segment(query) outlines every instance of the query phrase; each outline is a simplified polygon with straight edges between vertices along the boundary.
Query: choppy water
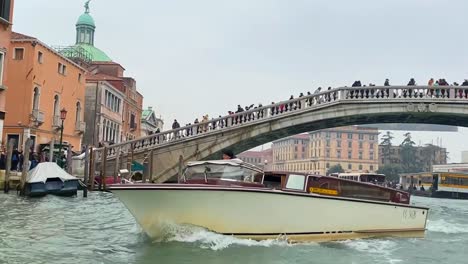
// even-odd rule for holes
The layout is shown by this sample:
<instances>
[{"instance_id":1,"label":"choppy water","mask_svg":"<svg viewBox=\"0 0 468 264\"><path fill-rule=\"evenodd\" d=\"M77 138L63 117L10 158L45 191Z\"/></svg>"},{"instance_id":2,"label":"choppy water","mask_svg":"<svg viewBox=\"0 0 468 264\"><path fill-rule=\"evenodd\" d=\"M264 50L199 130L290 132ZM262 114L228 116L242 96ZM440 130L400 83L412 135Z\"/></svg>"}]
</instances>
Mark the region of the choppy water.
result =
<instances>
[{"instance_id":1,"label":"choppy water","mask_svg":"<svg viewBox=\"0 0 468 264\"><path fill-rule=\"evenodd\" d=\"M425 239L392 238L353 240L334 242L299 244L291 245L279 240L264 241L259 242L215 234L199 228L175 227L170 238L161 242L150 241L141 230L125 207L110 193L102 193L94 192L87 197L63 198L52 196L36 199L19 198L14 194L6 195L0 192L0 263L198 263L353 263L468 263L468 201L462 201L416 197L412 197L412 202L417 205L431 207Z\"/></svg>"}]
</instances>

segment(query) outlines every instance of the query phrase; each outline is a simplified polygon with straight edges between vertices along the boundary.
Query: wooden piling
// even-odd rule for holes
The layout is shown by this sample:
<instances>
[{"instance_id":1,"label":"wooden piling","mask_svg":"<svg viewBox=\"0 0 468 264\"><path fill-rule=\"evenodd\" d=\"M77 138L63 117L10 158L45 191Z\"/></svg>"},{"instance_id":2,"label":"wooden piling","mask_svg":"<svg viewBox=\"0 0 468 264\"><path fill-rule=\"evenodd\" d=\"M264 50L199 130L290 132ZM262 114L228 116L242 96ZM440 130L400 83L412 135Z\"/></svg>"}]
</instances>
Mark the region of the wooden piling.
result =
<instances>
[{"instance_id":1,"label":"wooden piling","mask_svg":"<svg viewBox=\"0 0 468 264\"><path fill-rule=\"evenodd\" d=\"M183 165L183 157L181 154L179 157L178 172L178 182L180 182L181 177L182 179Z\"/></svg>"},{"instance_id":2,"label":"wooden piling","mask_svg":"<svg viewBox=\"0 0 468 264\"><path fill-rule=\"evenodd\" d=\"M92 191L94 191L95 185L95 151L93 147L90 147L89 154L89 184L90 182L89 189Z\"/></svg>"},{"instance_id":3,"label":"wooden piling","mask_svg":"<svg viewBox=\"0 0 468 264\"><path fill-rule=\"evenodd\" d=\"M117 178L120 173L120 148L122 147L118 147L115 149L116 153L115 163L114 172L114 184L117 183L118 179L119 178Z\"/></svg>"},{"instance_id":4,"label":"wooden piling","mask_svg":"<svg viewBox=\"0 0 468 264\"><path fill-rule=\"evenodd\" d=\"M134 157L134 149L133 144L130 144L130 159L129 174L132 175L132 168Z\"/></svg>"},{"instance_id":5,"label":"wooden piling","mask_svg":"<svg viewBox=\"0 0 468 264\"><path fill-rule=\"evenodd\" d=\"M149 174L148 159L148 154L150 153L147 153L143 161L143 165L142 163L144 170L143 168L142 183L146 183L147 179L149 178Z\"/></svg>"},{"instance_id":6,"label":"wooden piling","mask_svg":"<svg viewBox=\"0 0 468 264\"><path fill-rule=\"evenodd\" d=\"M7 148L6 159L5 181L4 192L7 193L9 192L10 185L9 181L11 170L11 164L12 158L13 148L16 142L16 140L14 139L10 139L7 144Z\"/></svg>"},{"instance_id":7,"label":"wooden piling","mask_svg":"<svg viewBox=\"0 0 468 264\"><path fill-rule=\"evenodd\" d=\"M154 153L152 148L149 153L148 167L149 173L149 182L152 183L153 181L153 155Z\"/></svg>"},{"instance_id":8,"label":"wooden piling","mask_svg":"<svg viewBox=\"0 0 468 264\"><path fill-rule=\"evenodd\" d=\"M83 197L87 197L88 188L89 180L89 147L87 144L85 147L84 168L84 181L85 187L83 190Z\"/></svg>"},{"instance_id":9,"label":"wooden piling","mask_svg":"<svg viewBox=\"0 0 468 264\"><path fill-rule=\"evenodd\" d=\"M33 143L31 138L28 138L26 141L23 156L23 165L21 177L20 186L20 194L23 195L25 194L25 186L29 169L29 159L30 149Z\"/></svg>"},{"instance_id":10,"label":"wooden piling","mask_svg":"<svg viewBox=\"0 0 468 264\"><path fill-rule=\"evenodd\" d=\"M52 138L49 145L49 162L53 162L54 156L54 154L55 140L56 139Z\"/></svg>"},{"instance_id":11,"label":"wooden piling","mask_svg":"<svg viewBox=\"0 0 468 264\"><path fill-rule=\"evenodd\" d=\"M108 148L106 145L103 149L103 152L101 162L101 176L102 190L105 191L106 189L106 174L107 158L107 154Z\"/></svg>"}]
</instances>

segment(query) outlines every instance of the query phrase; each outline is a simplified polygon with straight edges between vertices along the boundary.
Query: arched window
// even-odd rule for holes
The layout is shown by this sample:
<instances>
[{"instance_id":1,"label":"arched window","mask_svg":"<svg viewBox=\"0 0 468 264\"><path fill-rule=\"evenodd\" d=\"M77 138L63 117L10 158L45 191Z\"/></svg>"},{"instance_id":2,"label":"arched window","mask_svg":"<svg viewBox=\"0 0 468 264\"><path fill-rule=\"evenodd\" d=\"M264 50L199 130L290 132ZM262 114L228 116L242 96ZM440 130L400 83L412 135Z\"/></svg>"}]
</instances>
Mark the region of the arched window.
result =
<instances>
[{"instance_id":1,"label":"arched window","mask_svg":"<svg viewBox=\"0 0 468 264\"><path fill-rule=\"evenodd\" d=\"M60 96L56 95L54 97L54 106L53 110L54 116L59 116L59 97Z\"/></svg>"},{"instance_id":2,"label":"arched window","mask_svg":"<svg viewBox=\"0 0 468 264\"><path fill-rule=\"evenodd\" d=\"M77 102L76 105L76 115L75 120L77 124L81 122L81 106L80 102Z\"/></svg>"},{"instance_id":3,"label":"arched window","mask_svg":"<svg viewBox=\"0 0 468 264\"><path fill-rule=\"evenodd\" d=\"M40 92L38 87L36 87L34 88L33 103L33 110L38 110L39 108L39 102Z\"/></svg>"}]
</instances>

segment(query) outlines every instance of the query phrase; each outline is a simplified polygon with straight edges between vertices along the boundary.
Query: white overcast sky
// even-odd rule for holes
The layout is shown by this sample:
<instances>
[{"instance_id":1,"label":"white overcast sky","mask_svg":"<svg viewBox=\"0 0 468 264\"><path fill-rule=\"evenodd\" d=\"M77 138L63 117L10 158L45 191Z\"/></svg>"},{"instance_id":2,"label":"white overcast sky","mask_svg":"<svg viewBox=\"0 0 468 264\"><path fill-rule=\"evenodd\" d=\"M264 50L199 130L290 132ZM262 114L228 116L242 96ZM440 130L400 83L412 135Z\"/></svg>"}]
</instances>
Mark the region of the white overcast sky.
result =
<instances>
[{"instance_id":1,"label":"white overcast sky","mask_svg":"<svg viewBox=\"0 0 468 264\"><path fill-rule=\"evenodd\" d=\"M409 78L414 77L418 83L426 83L429 78L445 78L450 82L459 82L468 77L468 37L467 0L233 0L229 1L217 0L91 0L90 8L96 23L95 45L126 68L126 75L137 79L138 90L144 95L144 107L152 106L165 121L165 128L169 128L175 117L183 125L207 113L212 118L235 109L238 104L247 105L283 100L318 87L349 85L358 78L364 83L382 84L386 77L394 84L406 84ZM13 30L36 37L50 45L74 45L76 20L83 11L84 0L16 0ZM468 130L461 128L461 132L415 133L415 142L435 143L437 137L443 137L443 145L449 148L451 161L460 162L460 150L468 150Z\"/></svg>"}]
</instances>

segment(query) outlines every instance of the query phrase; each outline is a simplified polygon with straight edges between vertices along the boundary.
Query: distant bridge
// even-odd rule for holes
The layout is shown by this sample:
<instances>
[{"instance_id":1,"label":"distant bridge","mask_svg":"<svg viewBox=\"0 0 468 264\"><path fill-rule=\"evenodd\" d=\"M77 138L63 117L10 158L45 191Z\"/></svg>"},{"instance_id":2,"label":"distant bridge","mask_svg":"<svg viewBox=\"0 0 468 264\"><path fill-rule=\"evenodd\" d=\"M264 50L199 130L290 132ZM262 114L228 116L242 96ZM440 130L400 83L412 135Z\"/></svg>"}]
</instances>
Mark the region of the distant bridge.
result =
<instances>
[{"instance_id":1,"label":"distant bridge","mask_svg":"<svg viewBox=\"0 0 468 264\"><path fill-rule=\"evenodd\" d=\"M211 120L207 122L179 128L101 148L97 148L93 150L94 161L93 169L107 175L114 175L121 168L127 168L125 161L149 162L149 175L154 182L163 182L178 174L179 156L183 156L183 162L207 159L220 159L222 150L230 149L236 154L271 141L304 132L349 125L381 123L419 123L448 125L468 127L468 86L373 86L371 87L342 87L234 114Z\"/></svg>"}]
</instances>

